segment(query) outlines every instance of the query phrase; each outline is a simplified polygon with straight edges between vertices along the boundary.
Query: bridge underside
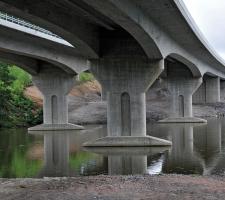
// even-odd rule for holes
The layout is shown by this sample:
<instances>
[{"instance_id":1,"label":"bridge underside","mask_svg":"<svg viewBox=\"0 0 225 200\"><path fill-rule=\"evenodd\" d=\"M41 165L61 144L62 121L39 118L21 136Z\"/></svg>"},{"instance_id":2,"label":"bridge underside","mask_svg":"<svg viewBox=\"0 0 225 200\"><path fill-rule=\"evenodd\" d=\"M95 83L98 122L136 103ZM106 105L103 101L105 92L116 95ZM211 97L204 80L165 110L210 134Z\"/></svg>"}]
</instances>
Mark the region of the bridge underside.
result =
<instances>
[{"instance_id":1,"label":"bridge underside","mask_svg":"<svg viewBox=\"0 0 225 200\"><path fill-rule=\"evenodd\" d=\"M34 77L34 82L41 90L45 97L44 104L44 123L54 125L68 124L68 114L66 98L72 84L72 76L87 69L86 60L88 60L89 68L103 86L107 101L107 109L108 137L97 141L94 145L106 146L112 145L116 146L125 145L170 145L170 142L146 136L146 108L145 93L163 71L162 78L172 96L170 117L162 122L206 122L205 120L194 118L192 112L192 96L201 85L203 74L208 73L213 74L216 78L207 79L208 93L212 92L212 87L219 89L220 78L225 78L225 69L223 64L208 47L205 41L201 40L194 27L190 27L190 22L183 12L178 9L179 5L175 1L167 0L152 1L136 0L113 1L109 0L77 0L33 1L29 3L25 0L2 0L0 4L0 9L13 15L20 17L55 33L71 43L75 48L71 49L51 44L43 45L40 50L34 49L40 40L30 44L29 48L21 48L17 49L13 46L6 48L7 44L1 41L2 37L13 43L17 43L20 48L24 45L18 38L19 32L13 39L6 34L9 30L2 28L0 35L0 48L5 48L5 52L15 53L41 60L59 67L62 71L53 70L52 74L43 70L39 72L39 67L33 69L39 75ZM209 101L216 101L220 98L218 90L214 99L210 100L210 96L206 97ZM51 48L46 51L47 46ZM33 55L28 54L32 51Z\"/></svg>"}]
</instances>

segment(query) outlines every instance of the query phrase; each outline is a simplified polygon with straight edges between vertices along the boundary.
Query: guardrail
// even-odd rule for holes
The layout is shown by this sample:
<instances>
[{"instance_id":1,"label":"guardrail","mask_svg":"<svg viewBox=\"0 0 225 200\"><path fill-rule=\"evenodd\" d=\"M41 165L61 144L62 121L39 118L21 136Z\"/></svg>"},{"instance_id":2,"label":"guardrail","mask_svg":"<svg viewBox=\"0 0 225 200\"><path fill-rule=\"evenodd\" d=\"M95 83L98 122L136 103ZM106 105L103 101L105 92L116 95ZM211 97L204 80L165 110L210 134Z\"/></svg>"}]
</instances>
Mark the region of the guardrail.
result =
<instances>
[{"instance_id":1,"label":"guardrail","mask_svg":"<svg viewBox=\"0 0 225 200\"><path fill-rule=\"evenodd\" d=\"M62 38L55 34L45 29L38 26L32 24L16 17L12 16L2 12L0 12L0 19L2 19L9 22L14 23L21 26L37 31L51 36L54 37L61 39L62 39Z\"/></svg>"}]
</instances>

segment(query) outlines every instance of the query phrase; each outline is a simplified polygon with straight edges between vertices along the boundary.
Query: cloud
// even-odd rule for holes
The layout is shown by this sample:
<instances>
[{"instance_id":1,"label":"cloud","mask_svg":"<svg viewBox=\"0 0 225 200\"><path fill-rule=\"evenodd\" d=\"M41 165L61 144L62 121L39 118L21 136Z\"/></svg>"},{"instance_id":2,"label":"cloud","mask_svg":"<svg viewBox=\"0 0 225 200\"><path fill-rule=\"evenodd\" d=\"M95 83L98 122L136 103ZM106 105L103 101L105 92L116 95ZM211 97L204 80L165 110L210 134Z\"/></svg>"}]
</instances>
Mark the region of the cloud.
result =
<instances>
[{"instance_id":1,"label":"cloud","mask_svg":"<svg viewBox=\"0 0 225 200\"><path fill-rule=\"evenodd\" d=\"M193 18L201 31L205 37L211 45L217 52L217 53L225 59L225 6L225 1L223 0L183 0Z\"/></svg>"}]
</instances>

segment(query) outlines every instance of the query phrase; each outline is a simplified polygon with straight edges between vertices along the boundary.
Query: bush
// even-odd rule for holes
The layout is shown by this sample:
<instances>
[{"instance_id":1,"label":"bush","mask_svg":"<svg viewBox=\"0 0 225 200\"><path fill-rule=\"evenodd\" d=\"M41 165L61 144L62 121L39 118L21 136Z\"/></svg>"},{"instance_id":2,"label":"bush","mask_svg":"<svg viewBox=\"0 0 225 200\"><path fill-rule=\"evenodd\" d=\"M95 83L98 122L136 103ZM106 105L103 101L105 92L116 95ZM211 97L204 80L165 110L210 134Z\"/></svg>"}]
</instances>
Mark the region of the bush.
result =
<instances>
[{"instance_id":1,"label":"bush","mask_svg":"<svg viewBox=\"0 0 225 200\"><path fill-rule=\"evenodd\" d=\"M83 72L79 74L79 81L81 82L85 82L94 80L94 78L93 74L87 72Z\"/></svg>"},{"instance_id":2,"label":"bush","mask_svg":"<svg viewBox=\"0 0 225 200\"><path fill-rule=\"evenodd\" d=\"M12 82L11 86L13 91L17 93L22 93L24 91L25 87L26 87L32 84L31 75L26 72L18 67L16 66L12 66L10 67L9 68L9 72L12 77L14 77L15 80Z\"/></svg>"},{"instance_id":3,"label":"bush","mask_svg":"<svg viewBox=\"0 0 225 200\"><path fill-rule=\"evenodd\" d=\"M26 126L38 124L42 122L42 110L37 107L30 99L26 98L23 94L25 87L31 83L31 78L29 74L22 70L17 67L1 63L0 62L0 127Z\"/></svg>"}]
</instances>

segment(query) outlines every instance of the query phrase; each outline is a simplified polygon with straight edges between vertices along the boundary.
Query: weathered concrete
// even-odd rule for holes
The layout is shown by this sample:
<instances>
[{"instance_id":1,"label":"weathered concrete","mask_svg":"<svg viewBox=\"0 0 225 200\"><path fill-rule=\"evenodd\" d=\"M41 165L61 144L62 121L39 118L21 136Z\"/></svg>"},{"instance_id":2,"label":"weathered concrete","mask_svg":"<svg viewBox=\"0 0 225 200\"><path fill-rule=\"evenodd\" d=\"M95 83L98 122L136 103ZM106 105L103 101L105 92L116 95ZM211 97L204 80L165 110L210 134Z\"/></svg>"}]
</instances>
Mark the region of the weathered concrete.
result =
<instances>
[{"instance_id":1,"label":"weathered concrete","mask_svg":"<svg viewBox=\"0 0 225 200\"><path fill-rule=\"evenodd\" d=\"M146 136L146 106L145 93L147 90L153 83L162 71L164 66L162 61L152 62L147 59L125 59L121 58L115 59L105 59L95 60L91 61L91 69L94 74L99 81L104 87L107 92L107 109L108 115L107 119L108 129L108 136Z\"/></svg>"},{"instance_id":2,"label":"weathered concrete","mask_svg":"<svg viewBox=\"0 0 225 200\"><path fill-rule=\"evenodd\" d=\"M223 80L221 80L220 83L220 100L221 102L225 102L225 81Z\"/></svg>"},{"instance_id":3,"label":"weathered concrete","mask_svg":"<svg viewBox=\"0 0 225 200\"><path fill-rule=\"evenodd\" d=\"M125 148L117 147L84 147L83 149L87 151L106 156L113 155L127 156L138 155L144 155L151 156L159 153L163 153L163 152L168 150L171 149L171 146L164 146L162 147L123 147Z\"/></svg>"},{"instance_id":4,"label":"weathered concrete","mask_svg":"<svg viewBox=\"0 0 225 200\"><path fill-rule=\"evenodd\" d=\"M171 146L172 144L171 142L166 140L154 137L148 136L110 136L102 138L101 138L94 141L87 142L83 144L83 146L88 147L127 147L131 147L152 146Z\"/></svg>"},{"instance_id":5,"label":"weathered concrete","mask_svg":"<svg viewBox=\"0 0 225 200\"><path fill-rule=\"evenodd\" d=\"M121 27L138 42L149 59L159 59L167 57L169 55L177 59L182 62L186 62L195 76L199 76L208 72L217 76L224 77L225 70L224 63L210 47L208 43L201 34L182 2L177 0L172 1L166 0L162 3L155 2L148 2L140 0L135 0L131 1L127 0L120 1L102 0L83 0L70 2L70 1L55 0L54 2L46 1L35 4L23 3L15 1L2 0L0 3L1 10L22 18L53 32L65 39L76 47L78 51L85 57L95 59L102 56L104 48L104 44L101 40L103 31L108 30L114 35L114 31L121 30Z\"/></svg>"},{"instance_id":6,"label":"weathered concrete","mask_svg":"<svg viewBox=\"0 0 225 200\"><path fill-rule=\"evenodd\" d=\"M207 77L206 80L206 103L215 103L220 101L220 78L218 77Z\"/></svg>"},{"instance_id":7,"label":"weathered concrete","mask_svg":"<svg viewBox=\"0 0 225 200\"><path fill-rule=\"evenodd\" d=\"M189 78L191 79L175 78L171 79L167 78L165 81L168 89L170 92L172 96L171 103L169 118L168 119L164 119L159 121L161 123L183 123L192 123L196 122L197 123L201 122L205 123L207 121L206 120L193 117L192 104L192 96L193 94L201 84L203 79L199 78Z\"/></svg>"},{"instance_id":8,"label":"weathered concrete","mask_svg":"<svg viewBox=\"0 0 225 200\"><path fill-rule=\"evenodd\" d=\"M220 89L221 91L220 82L220 78L218 77L213 77L206 75L204 75L203 80L203 82L196 92L194 93L193 98L193 103L215 103L220 102Z\"/></svg>"},{"instance_id":9,"label":"weathered concrete","mask_svg":"<svg viewBox=\"0 0 225 200\"><path fill-rule=\"evenodd\" d=\"M75 48L67 46L45 39L32 35L23 33L23 32L2 26L0 24L0 45L1 53L0 57L12 63L14 61L20 65L18 65L33 75L37 74L40 70L42 63L50 63L55 66L60 68L64 71L71 74L77 74L88 69L87 62L87 58L81 56L79 51ZM10 57L10 53L16 56L14 57ZM29 59L29 63L27 63L26 59ZM9 55L6 57L7 53Z\"/></svg>"},{"instance_id":10,"label":"weathered concrete","mask_svg":"<svg viewBox=\"0 0 225 200\"><path fill-rule=\"evenodd\" d=\"M171 95L171 99L170 101L171 103L169 117L170 118L159 121L162 123L176 123L174 122L183 123L191 123L195 122L197 123L202 122L206 122L206 120L201 119L193 117L192 104L192 96L197 89L198 89L202 82L202 78L194 78L190 70L183 64L178 62L174 62L168 61L166 64L166 69L162 78L165 85Z\"/></svg>"},{"instance_id":11,"label":"weathered concrete","mask_svg":"<svg viewBox=\"0 0 225 200\"><path fill-rule=\"evenodd\" d=\"M30 130L53 130L60 129L58 130L67 129L82 129L83 127L71 124L68 123L68 107L67 96L74 84L74 76L66 73L59 69L54 68L50 65L45 65L47 66L42 66L42 70L37 76L33 76L33 81L35 85L39 88L44 97L43 113L44 121L44 125L40 125L29 129Z\"/></svg>"},{"instance_id":12,"label":"weathered concrete","mask_svg":"<svg viewBox=\"0 0 225 200\"><path fill-rule=\"evenodd\" d=\"M104 85L101 85L101 99L102 101L106 101L107 99L107 92Z\"/></svg>"}]
</instances>

